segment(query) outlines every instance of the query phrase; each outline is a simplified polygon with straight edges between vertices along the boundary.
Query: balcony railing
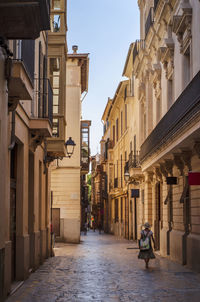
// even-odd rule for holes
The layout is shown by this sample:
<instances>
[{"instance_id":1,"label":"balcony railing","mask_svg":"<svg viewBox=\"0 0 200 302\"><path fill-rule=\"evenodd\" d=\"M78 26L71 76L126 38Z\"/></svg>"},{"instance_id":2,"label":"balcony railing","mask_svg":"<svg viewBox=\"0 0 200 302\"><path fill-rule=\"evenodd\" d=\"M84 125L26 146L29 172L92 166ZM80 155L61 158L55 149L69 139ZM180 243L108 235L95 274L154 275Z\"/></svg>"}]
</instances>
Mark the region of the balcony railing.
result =
<instances>
[{"instance_id":1,"label":"balcony railing","mask_svg":"<svg viewBox=\"0 0 200 302\"><path fill-rule=\"evenodd\" d=\"M34 81L34 75L35 57L35 40L22 40L21 56L21 60L22 60L29 75L32 82Z\"/></svg>"},{"instance_id":2,"label":"balcony railing","mask_svg":"<svg viewBox=\"0 0 200 302\"><path fill-rule=\"evenodd\" d=\"M136 151L136 152L135 154L132 150L131 153L129 155L129 159L128 164L129 168L136 168L140 167L139 152L140 151Z\"/></svg>"},{"instance_id":3,"label":"balcony railing","mask_svg":"<svg viewBox=\"0 0 200 302\"><path fill-rule=\"evenodd\" d=\"M197 74L182 93L154 129L144 142L141 147L140 156L140 160L143 161L165 143L190 120L191 120L194 115L200 110L200 70Z\"/></svg>"},{"instance_id":4,"label":"balcony railing","mask_svg":"<svg viewBox=\"0 0 200 302\"><path fill-rule=\"evenodd\" d=\"M156 11L158 4L160 0L154 0L154 11Z\"/></svg>"},{"instance_id":5,"label":"balcony railing","mask_svg":"<svg viewBox=\"0 0 200 302\"><path fill-rule=\"evenodd\" d=\"M152 25L154 21L153 17L154 13L154 9L152 6L149 11L149 12L145 25L145 39L147 35L149 31L149 30Z\"/></svg>"},{"instance_id":6,"label":"balcony railing","mask_svg":"<svg viewBox=\"0 0 200 302\"><path fill-rule=\"evenodd\" d=\"M136 40L135 43L133 50L133 65L134 63L136 58L140 50L141 49L145 49L145 40L141 40L143 39L139 40Z\"/></svg>"}]
</instances>

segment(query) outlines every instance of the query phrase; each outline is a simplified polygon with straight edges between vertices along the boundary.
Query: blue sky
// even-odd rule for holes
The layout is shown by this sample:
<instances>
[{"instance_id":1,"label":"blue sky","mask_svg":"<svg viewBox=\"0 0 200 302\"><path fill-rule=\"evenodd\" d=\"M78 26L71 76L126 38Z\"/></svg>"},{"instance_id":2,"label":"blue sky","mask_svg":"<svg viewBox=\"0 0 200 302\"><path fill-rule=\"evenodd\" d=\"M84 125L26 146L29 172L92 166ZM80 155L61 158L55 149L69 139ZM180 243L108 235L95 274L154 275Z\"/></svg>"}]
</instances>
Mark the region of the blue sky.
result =
<instances>
[{"instance_id":1,"label":"blue sky","mask_svg":"<svg viewBox=\"0 0 200 302\"><path fill-rule=\"evenodd\" d=\"M87 119L92 121L90 141L91 151L91 156L100 151L99 143L101 139L103 128L101 120L102 115L108 99L108 97L113 97L118 84L122 78L122 73L130 43L139 38L139 12L137 0L68 0L68 10L67 14L68 32L67 37L69 52L72 52L72 45L79 45L78 53L90 53L89 82L89 86L88 93L83 102L82 111L82 115L83 119Z\"/></svg>"}]
</instances>

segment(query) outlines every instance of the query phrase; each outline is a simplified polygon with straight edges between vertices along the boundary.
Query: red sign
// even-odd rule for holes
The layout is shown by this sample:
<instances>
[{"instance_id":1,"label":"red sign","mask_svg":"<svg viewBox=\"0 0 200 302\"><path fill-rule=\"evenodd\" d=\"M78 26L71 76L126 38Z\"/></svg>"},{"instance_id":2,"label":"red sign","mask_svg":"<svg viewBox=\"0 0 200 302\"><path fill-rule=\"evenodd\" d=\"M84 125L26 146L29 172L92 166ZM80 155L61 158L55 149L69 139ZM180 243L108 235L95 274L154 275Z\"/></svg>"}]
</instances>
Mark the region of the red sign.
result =
<instances>
[{"instance_id":1,"label":"red sign","mask_svg":"<svg viewBox=\"0 0 200 302\"><path fill-rule=\"evenodd\" d=\"M189 185L200 185L200 172L188 172L188 181Z\"/></svg>"}]
</instances>

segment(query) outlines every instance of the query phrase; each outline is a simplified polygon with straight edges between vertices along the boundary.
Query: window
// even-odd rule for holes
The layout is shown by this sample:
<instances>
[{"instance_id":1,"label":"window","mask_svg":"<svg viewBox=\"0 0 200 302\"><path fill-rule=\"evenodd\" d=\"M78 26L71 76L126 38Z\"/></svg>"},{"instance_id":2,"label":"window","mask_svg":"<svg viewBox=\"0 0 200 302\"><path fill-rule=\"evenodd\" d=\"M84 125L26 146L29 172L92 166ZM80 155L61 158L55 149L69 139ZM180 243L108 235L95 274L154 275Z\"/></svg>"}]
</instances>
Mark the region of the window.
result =
<instances>
[{"instance_id":1,"label":"window","mask_svg":"<svg viewBox=\"0 0 200 302\"><path fill-rule=\"evenodd\" d=\"M121 196L121 222L123 222L123 198Z\"/></svg>"},{"instance_id":2,"label":"window","mask_svg":"<svg viewBox=\"0 0 200 302\"><path fill-rule=\"evenodd\" d=\"M125 104L125 131L127 128L127 104Z\"/></svg>"},{"instance_id":3,"label":"window","mask_svg":"<svg viewBox=\"0 0 200 302\"><path fill-rule=\"evenodd\" d=\"M121 137L123 134L123 112L121 110Z\"/></svg>"},{"instance_id":4,"label":"window","mask_svg":"<svg viewBox=\"0 0 200 302\"><path fill-rule=\"evenodd\" d=\"M120 160L121 158L121 189L123 185L123 167L122 154Z\"/></svg>"},{"instance_id":5,"label":"window","mask_svg":"<svg viewBox=\"0 0 200 302\"><path fill-rule=\"evenodd\" d=\"M183 56L183 74L182 72L183 80L183 89L189 84L190 80L190 47L188 47L188 48L184 55Z\"/></svg>"},{"instance_id":6,"label":"window","mask_svg":"<svg viewBox=\"0 0 200 302\"><path fill-rule=\"evenodd\" d=\"M157 99L156 102L156 115L157 123L160 121L161 117L161 104L160 99Z\"/></svg>"},{"instance_id":7,"label":"window","mask_svg":"<svg viewBox=\"0 0 200 302\"><path fill-rule=\"evenodd\" d=\"M167 95L168 109L170 108L173 102L173 82L170 78L167 83Z\"/></svg>"},{"instance_id":8,"label":"window","mask_svg":"<svg viewBox=\"0 0 200 302\"><path fill-rule=\"evenodd\" d=\"M144 129L143 127L144 133L143 131L144 140L146 137L146 112L144 115Z\"/></svg>"},{"instance_id":9,"label":"window","mask_svg":"<svg viewBox=\"0 0 200 302\"><path fill-rule=\"evenodd\" d=\"M115 126L113 124L113 147L115 144Z\"/></svg>"},{"instance_id":10,"label":"window","mask_svg":"<svg viewBox=\"0 0 200 302\"><path fill-rule=\"evenodd\" d=\"M117 117L116 124L116 141L118 141L119 137L119 121Z\"/></svg>"},{"instance_id":11,"label":"window","mask_svg":"<svg viewBox=\"0 0 200 302\"><path fill-rule=\"evenodd\" d=\"M51 25L50 23L51 31L52 32L59 32L60 30L60 25L61 27L60 20L61 16L57 14L52 14L54 15L51 15L50 19Z\"/></svg>"},{"instance_id":12,"label":"window","mask_svg":"<svg viewBox=\"0 0 200 302\"><path fill-rule=\"evenodd\" d=\"M119 218L118 213L118 199L115 199L115 223L118 222Z\"/></svg>"},{"instance_id":13,"label":"window","mask_svg":"<svg viewBox=\"0 0 200 302\"><path fill-rule=\"evenodd\" d=\"M134 96L134 73L132 73L132 76L130 84L131 86L131 95Z\"/></svg>"},{"instance_id":14,"label":"window","mask_svg":"<svg viewBox=\"0 0 200 302\"><path fill-rule=\"evenodd\" d=\"M53 137L59 137L59 119L57 118L53 118L53 129L52 133Z\"/></svg>"},{"instance_id":15,"label":"window","mask_svg":"<svg viewBox=\"0 0 200 302\"><path fill-rule=\"evenodd\" d=\"M124 101L126 101L127 95L127 85L124 90Z\"/></svg>"},{"instance_id":16,"label":"window","mask_svg":"<svg viewBox=\"0 0 200 302\"><path fill-rule=\"evenodd\" d=\"M50 74L50 80L53 92L53 114L58 114L59 112L59 100L60 82L60 59L58 58L50 58L49 66Z\"/></svg>"}]
</instances>

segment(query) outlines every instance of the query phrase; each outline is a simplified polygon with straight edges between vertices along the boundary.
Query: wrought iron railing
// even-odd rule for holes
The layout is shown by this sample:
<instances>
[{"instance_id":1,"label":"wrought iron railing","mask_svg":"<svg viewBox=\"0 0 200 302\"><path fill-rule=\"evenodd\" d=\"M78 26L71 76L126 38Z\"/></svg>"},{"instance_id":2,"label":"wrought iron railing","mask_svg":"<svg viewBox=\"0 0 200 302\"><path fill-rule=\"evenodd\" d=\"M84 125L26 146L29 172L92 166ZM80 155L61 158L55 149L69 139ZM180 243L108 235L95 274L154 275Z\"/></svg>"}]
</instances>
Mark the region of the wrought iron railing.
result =
<instances>
[{"instance_id":1,"label":"wrought iron railing","mask_svg":"<svg viewBox=\"0 0 200 302\"><path fill-rule=\"evenodd\" d=\"M145 49L145 40L141 40L143 39L139 40L136 40L135 43L133 50L133 65L134 63L136 58L140 50L141 49Z\"/></svg>"},{"instance_id":2,"label":"wrought iron railing","mask_svg":"<svg viewBox=\"0 0 200 302\"><path fill-rule=\"evenodd\" d=\"M160 0L154 0L154 11L156 11L158 4Z\"/></svg>"},{"instance_id":3,"label":"wrought iron railing","mask_svg":"<svg viewBox=\"0 0 200 302\"><path fill-rule=\"evenodd\" d=\"M132 150L129 155L129 159L128 164L129 168L136 168L140 167L139 151L133 152Z\"/></svg>"},{"instance_id":4,"label":"wrought iron railing","mask_svg":"<svg viewBox=\"0 0 200 302\"><path fill-rule=\"evenodd\" d=\"M149 12L145 25L145 39L147 35L151 26L153 25L154 19L153 20L154 13L154 9L152 6L149 11Z\"/></svg>"},{"instance_id":5,"label":"wrought iron railing","mask_svg":"<svg viewBox=\"0 0 200 302\"><path fill-rule=\"evenodd\" d=\"M21 45L21 56L20 58L20 54L18 59L20 59L23 61L24 65L32 83L34 82L34 76L35 58L35 40L22 40Z\"/></svg>"},{"instance_id":6,"label":"wrought iron railing","mask_svg":"<svg viewBox=\"0 0 200 302\"><path fill-rule=\"evenodd\" d=\"M150 134L144 142L141 147L140 154L140 160L142 161L148 156L149 156L162 145L164 144L192 118L196 114L200 111L200 70L193 79L164 116Z\"/></svg>"},{"instance_id":7,"label":"wrought iron railing","mask_svg":"<svg viewBox=\"0 0 200 302\"><path fill-rule=\"evenodd\" d=\"M48 85L47 83L48 87L47 86L48 90L48 109L47 107L48 112L48 116L49 120L51 123L52 125L53 121L53 92L49 78L47 81Z\"/></svg>"}]
</instances>

